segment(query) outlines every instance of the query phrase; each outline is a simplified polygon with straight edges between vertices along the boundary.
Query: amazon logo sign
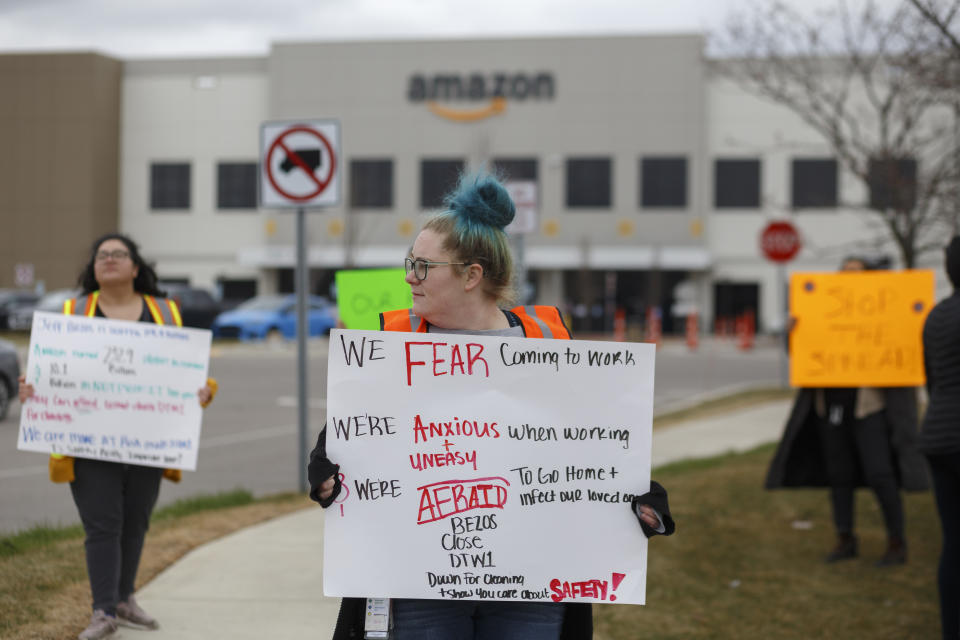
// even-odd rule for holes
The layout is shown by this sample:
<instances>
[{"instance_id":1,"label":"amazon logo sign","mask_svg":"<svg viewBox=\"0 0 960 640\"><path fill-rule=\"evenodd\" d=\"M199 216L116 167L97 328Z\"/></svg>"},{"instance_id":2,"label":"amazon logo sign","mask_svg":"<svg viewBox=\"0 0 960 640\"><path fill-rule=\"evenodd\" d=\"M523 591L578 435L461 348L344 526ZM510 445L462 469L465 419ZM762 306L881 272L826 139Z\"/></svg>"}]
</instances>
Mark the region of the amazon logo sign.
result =
<instances>
[{"instance_id":1,"label":"amazon logo sign","mask_svg":"<svg viewBox=\"0 0 960 640\"><path fill-rule=\"evenodd\" d=\"M506 109L507 101L552 100L555 94L555 81L552 74L543 72L534 74L514 73L494 73L486 75L479 73L461 75L448 73L431 75L415 74L409 78L408 98L411 102L424 103L430 111L441 117L458 122L472 122L503 113ZM464 102L475 103L467 107L463 106Z\"/></svg>"}]
</instances>

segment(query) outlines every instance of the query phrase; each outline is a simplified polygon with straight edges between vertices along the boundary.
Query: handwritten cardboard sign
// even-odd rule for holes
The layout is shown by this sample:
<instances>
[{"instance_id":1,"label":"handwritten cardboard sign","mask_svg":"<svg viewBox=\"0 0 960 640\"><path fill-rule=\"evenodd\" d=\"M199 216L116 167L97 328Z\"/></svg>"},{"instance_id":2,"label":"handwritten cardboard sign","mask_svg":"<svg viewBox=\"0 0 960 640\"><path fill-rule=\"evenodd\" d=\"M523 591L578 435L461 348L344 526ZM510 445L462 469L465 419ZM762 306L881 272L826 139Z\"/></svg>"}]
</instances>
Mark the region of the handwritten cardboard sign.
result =
<instances>
[{"instance_id":1,"label":"handwritten cardboard sign","mask_svg":"<svg viewBox=\"0 0 960 640\"><path fill-rule=\"evenodd\" d=\"M384 309L393 309L408 308L412 306L412 296L410 286L404 281L405 273L403 269L369 269L365 270L340 270L335 275L337 290L338 314L347 329L379 329L379 312Z\"/></svg>"},{"instance_id":2,"label":"handwritten cardboard sign","mask_svg":"<svg viewBox=\"0 0 960 640\"><path fill-rule=\"evenodd\" d=\"M196 392L206 384L211 340L210 331L133 322L36 312L33 321L25 378L35 387L35 395L22 408L17 449L158 467L195 470L202 412Z\"/></svg>"},{"instance_id":3,"label":"handwritten cardboard sign","mask_svg":"<svg viewBox=\"0 0 960 640\"><path fill-rule=\"evenodd\" d=\"M797 321L790 337L791 367L791 385L801 387L915 386L925 383L921 334L924 321L934 302L934 275L932 271L914 270L899 272L878 271L870 272L797 273L792 275L790 285L790 309Z\"/></svg>"},{"instance_id":4,"label":"handwritten cardboard sign","mask_svg":"<svg viewBox=\"0 0 960 640\"><path fill-rule=\"evenodd\" d=\"M327 439L329 457L341 465L343 492L325 517L324 592L329 596L433 598L440 599L645 603L647 542L630 507L631 498L649 490L655 347L648 344L551 340L434 333L428 334L334 330L329 351Z\"/></svg>"}]
</instances>

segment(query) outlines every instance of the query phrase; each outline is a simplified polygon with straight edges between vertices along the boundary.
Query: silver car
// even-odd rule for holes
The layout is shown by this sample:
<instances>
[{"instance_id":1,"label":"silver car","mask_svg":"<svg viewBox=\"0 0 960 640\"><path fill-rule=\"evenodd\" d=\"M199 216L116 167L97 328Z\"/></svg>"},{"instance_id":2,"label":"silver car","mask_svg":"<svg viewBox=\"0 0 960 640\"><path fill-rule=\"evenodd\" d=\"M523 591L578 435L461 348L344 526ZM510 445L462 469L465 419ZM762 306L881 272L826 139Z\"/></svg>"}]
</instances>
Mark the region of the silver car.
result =
<instances>
[{"instance_id":1,"label":"silver car","mask_svg":"<svg viewBox=\"0 0 960 640\"><path fill-rule=\"evenodd\" d=\"M18 380L20 373L17 350L13 344L4 340L0 340L0 420L4 419L7 415L12 398L17 394Z\"/></svg>"},{"instance_id":2,"label":"silver car","mask_svg":"<svg viewBox=\"0 0 960 640\"><path fill-rule=\"evenodd\" d=\"M9 329L19 331L31 331L33 314L35 310L57 313L61 313L65 301L78 295L76 289L63 289L50 292L43 296L36 304L17 307L10 311L7 321Z\"/></svg>"}]
</instances>

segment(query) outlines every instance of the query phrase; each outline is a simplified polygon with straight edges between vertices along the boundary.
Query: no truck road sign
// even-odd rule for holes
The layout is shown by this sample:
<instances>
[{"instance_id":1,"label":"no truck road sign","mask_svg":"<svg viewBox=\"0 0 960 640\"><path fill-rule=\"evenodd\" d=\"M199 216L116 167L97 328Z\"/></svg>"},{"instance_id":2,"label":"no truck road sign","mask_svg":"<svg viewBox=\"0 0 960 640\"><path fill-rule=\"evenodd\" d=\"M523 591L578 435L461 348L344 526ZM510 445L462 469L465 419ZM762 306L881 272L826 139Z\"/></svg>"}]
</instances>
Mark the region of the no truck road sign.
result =
<instances>
[{"instance_id":1,"label":"no truck road sign","mask_svg":"<svg viewBox=\"0 0 960 640\"><path fill-rule=\"evenodd\" d=\"M337 121L326 120L302 121L266 122L261 125L260 166L260 205L267 208L284 207L306 208L338 205L340 198L340 183L339 176L341 172L339 125Z\"/></svg>"}]
</instances>

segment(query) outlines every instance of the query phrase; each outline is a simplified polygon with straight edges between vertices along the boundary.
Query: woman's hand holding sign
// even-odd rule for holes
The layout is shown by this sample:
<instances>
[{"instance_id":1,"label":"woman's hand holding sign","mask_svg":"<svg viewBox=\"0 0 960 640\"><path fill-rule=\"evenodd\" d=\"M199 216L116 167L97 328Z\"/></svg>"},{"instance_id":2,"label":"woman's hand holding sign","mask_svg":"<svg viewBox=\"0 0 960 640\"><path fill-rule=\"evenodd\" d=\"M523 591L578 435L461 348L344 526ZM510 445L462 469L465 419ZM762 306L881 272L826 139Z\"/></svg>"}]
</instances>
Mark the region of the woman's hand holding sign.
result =
<instances>
[{"instance_id":1,"label":"woman's hand holding sign","mask_svg":"<svg viewBox=\"0 0 960 640\"><path fill-rule=\"evenodd\" d=\"M18 379L19 384L18 393L18 398L21 404L34 395L35 390L33 386L26 382L25 375L21 375Z\"/></svg>"},{"instance_id":2,"label":"woman's hand holding sign","mask_svg":"<svg viewBox=\"0 0 960 640\"><path fill-rule=\"evenodd\" d=\"M638 509L640 519L649 526L654 529L660 528L661 524L660 519L654 509L651 506L643 504Z\"/></svg>"},{"instance_id":3,"label":"woman's hand holding sign","mask_svg":"<svg viewBox=\"0 0 960 640\"><path fill-rule=\"evenodd\" d=\"M322 500L326 500L330 498L334 491L335 485L335 479L332 475L320 485L319 495Z\"/></svg>"}]
</instances>

